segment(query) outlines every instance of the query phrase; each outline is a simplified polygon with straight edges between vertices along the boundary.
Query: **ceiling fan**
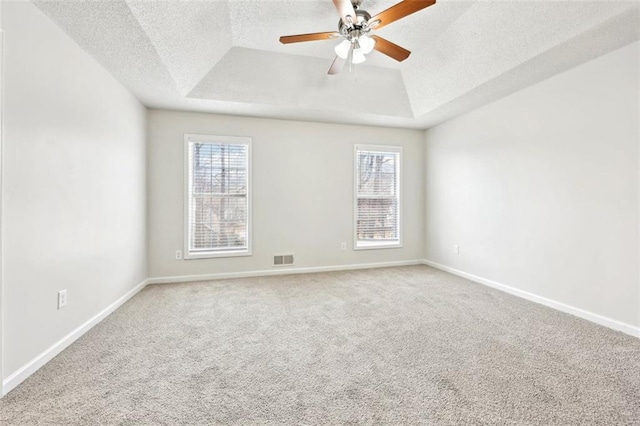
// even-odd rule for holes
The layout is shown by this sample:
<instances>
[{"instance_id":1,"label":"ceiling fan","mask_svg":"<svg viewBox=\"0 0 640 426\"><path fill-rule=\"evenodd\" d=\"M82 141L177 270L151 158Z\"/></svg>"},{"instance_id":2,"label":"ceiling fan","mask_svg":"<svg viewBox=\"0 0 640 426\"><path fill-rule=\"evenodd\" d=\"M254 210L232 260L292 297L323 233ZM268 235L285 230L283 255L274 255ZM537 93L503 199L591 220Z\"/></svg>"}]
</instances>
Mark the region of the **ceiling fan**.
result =
<instances>
[{"instance_id":1,"label":"ceiling fan","mask_svg":"<svg viewBox=\"0 0 640 426\"><path fill-rule=\"evenodd\" d=\"M338 31L293 35L280 37L280 42L284 44L331 39L343 37L343 41L335 47L336 57L328 72L329 75L338 74L343 68L345 63L358 64L366 60L365 55L369 53L374 49L398 61L403 61L409 56L411 52L377 35L370 35L371 31L376 30L436 3L436 0L405 0L372 17L367 11L358 9L363 0L332 0L341 17L338 26Z\"/></svg>"}]
</instances>

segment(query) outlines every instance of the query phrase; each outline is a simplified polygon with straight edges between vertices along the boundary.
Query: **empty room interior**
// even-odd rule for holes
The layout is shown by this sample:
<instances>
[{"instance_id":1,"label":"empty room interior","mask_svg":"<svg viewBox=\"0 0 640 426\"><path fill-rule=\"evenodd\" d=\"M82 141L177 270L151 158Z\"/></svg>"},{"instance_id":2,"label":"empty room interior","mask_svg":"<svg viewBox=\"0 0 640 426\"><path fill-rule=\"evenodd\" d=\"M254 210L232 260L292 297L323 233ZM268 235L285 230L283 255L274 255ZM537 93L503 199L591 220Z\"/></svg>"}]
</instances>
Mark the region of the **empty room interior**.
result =
<instances>
[{"instance_id":1,"label":"empty room interior","mask_svg":"<svg viewBox=\"0 0 640 426\"><path fill-rule=\"evenodd\" d=\"M636 0L181 0L3 0L0 4L1 37L0 334L0 425L640 425L640 6Z\"/></svg>"}]
</instances>

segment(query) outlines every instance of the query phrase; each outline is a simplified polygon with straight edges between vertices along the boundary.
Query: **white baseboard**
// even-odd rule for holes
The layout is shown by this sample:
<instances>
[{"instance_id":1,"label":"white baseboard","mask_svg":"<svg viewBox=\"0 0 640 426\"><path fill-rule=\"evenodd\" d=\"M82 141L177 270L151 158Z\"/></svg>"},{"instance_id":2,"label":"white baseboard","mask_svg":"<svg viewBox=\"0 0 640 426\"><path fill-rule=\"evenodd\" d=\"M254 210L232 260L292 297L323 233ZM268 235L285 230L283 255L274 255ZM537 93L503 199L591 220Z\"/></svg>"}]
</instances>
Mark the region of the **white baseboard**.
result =
<instances>
[{"instance_id":1,"label":"white baseboard","mask_svg":"<svg viewBox=\"0 0 640 426\"><path fill-rule=\"evenodd\" d=\"M336 271L379 268L387 267L417 265L422 264L423 260L410 260L406 261L396 261L372 263L324 266L320 267L290 268L282 269L264 270L220 273L193 275L171 276L148 278L148 284L158 284L212 280L238 278L279 275L301 274L312 273Z\"/></svg>"},{"instance_id":2,"label":"white baseboard","mask_svg":"<svg viewBox=\"0 0 640 426\"><path fill-rule=\"evenodd\" d=\"M2 381L2 396L4 396L44 365L101 321L144 288L148 284L146 279L117 300L71 332L26 364Z\"/></svg>"},{"instance_id":3,"label":"white baseboard","mask_svg":"<svg viewBox=\"0 0 640 426\"><path fill-rule=\"evenodd\" d=\"M587 320L606 327L640 338L640 327L638 327L628 324L594 313L559 302L518 289L487 279L480 277L428 260L422 260L423 264L433 267L487 286L546 306Z\"/></svg>"},{"instance_id":4,"label":"white baseboard","mask_svg":"<svg viewBox=\"0 0 640 426\"><path fill-rule=\"evenodd\" d=\"M195 281L202 281L219 279L276 275L298 274L320 272L376 268L422 264L422 260L411 260L409 261L401 261L361 264L342 265L318 267L298 268L211 274L149 278L143 281L120 298L61 339L36 357L3 380L1 396L5 395L17 386L101 321L138 293L148 284L154 284Z\"/></svg>"},{"instance_id":5,"label":"white baseboard","mask_svg":"<svg viewBox=\"0 0 640 426\"><path fill-rule=\"evenodd\" d=\"M252 271L193 275L157 277L146 279L110 305L47 349L31 361L6 378L2 383L2 397L13 389L97 324L144 288L147 284L156 284L249 277L299 274L403 266L424 264L499 290L576 316L615 330L640 338L640 327L638 327L574 307L465 272L427 260L411 260L360 264L336 265L329 266Z\"/></svg>"}]
</instances>

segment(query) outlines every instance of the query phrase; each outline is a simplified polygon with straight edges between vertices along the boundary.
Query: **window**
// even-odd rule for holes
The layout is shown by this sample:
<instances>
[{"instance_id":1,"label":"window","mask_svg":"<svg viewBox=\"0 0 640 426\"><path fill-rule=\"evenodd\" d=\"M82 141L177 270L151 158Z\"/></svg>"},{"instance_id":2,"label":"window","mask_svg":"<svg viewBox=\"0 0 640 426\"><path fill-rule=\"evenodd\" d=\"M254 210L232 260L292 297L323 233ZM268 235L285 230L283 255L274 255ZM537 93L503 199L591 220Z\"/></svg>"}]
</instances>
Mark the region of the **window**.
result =
<instances>
[{"instance_id":1,"label":"window","mask_svg":"<svg viewBox=\"0 0 640 426\"><path fill-rule=\"evenodd\" d=\"M355 248L360 249L401 247L400 218L400 185L401 147L355 145Z\"/></svg>"},{"instance_id":2,"label":"window","mask_svg":"<svg viewBox=\"0 0 640 426\"><path fill-rule=\"evenodd\" d=\"M186 172L185 229L185 258L199 258L244 255L250 255L250 161L251 139L242 137L228 137L197 135L185 135Z\"/></svg>"}]
</instances>

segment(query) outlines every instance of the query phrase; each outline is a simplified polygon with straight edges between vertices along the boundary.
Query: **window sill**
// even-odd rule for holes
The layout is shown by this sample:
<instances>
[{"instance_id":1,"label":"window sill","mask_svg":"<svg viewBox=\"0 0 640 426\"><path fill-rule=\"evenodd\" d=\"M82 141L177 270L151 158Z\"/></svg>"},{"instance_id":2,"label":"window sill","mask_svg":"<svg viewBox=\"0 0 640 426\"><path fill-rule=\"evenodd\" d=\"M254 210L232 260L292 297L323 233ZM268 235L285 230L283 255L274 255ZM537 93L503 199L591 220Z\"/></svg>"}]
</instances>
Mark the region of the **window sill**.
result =
<instances>
[{"instance_id":1,"label":"window sill","mask_svg":"<svg viewBox=\"0 0 640 426\"><path fill-rule=\"evenodd\" d=\"M355 247L354 245L354 250L365 250L380 249L399 248L403 247L401 243L396 241L391 242L356 242Z\"/></svg>"},{"instance_id":2,"label":"window sill","mask_svg":"<svg viewBox=\"0 0 640 426\"><path fill-rule=\"evenodd\" d=\"M251 256L252 254L250 250L244 250L240 251L229 251L211 252L191 253L185 252L184 260L192 260L202 259L221 258L236 257L247 256Z\"/></svg>"}]
</instances>

